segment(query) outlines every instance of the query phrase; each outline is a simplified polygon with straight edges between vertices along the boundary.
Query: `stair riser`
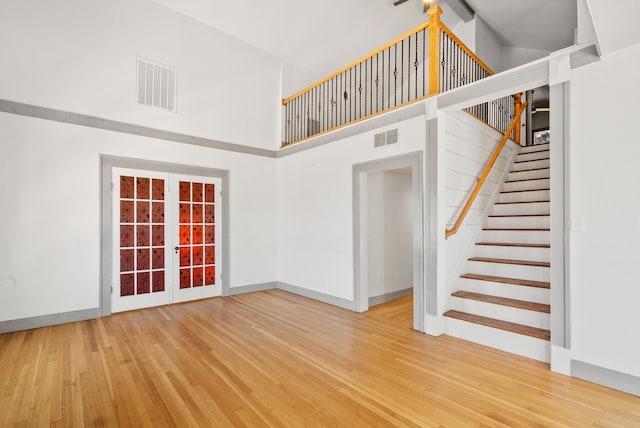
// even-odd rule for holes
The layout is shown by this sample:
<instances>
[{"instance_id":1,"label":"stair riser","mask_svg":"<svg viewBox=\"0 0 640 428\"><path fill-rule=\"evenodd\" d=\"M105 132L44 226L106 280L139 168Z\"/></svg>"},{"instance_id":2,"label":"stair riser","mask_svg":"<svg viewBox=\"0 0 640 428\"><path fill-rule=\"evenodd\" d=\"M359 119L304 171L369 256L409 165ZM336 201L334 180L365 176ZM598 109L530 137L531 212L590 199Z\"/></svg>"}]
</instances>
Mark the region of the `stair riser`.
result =
<instances>
[{"instance_id":1,"label":"stair riser","mask_svg":"<svg viewBox=\"0 0 640 428\"><path fill-rule=\"evenodd\" d=\"M512 215L535 214L549 214L550 210L550 202L536 202L532 203L510 204L495 204L490 211L492 215Z\"/></svg>"},{"instance_id":2,"label":"stair riser","mask_svg":"<svg viewBox=\"0 0 640 428\"><path fill-rule=\"evenodd\" d=\"M524 279L529 280L550 282L550 269L546 267L530 266L488 262L481 262L467 261L467 272L476 274L514 278Z\"/></svg>"},{"instance_id":3,"label":"stair riser","mask_svg":"<svg viewBox=\"0 0 640 428\"><path fill-rule=\"evenodd\" d=\"M539 190L537 191L530 191L510 193L500 193L498 200L500 202L524 202L528 201L549 200L550 196L550 190Z\"/></svg>"},{"instance_id":4,"label":"stair riser","mask_svg":"<svg viewBox=\"0 0 640 428\"><path fill-rule=\"evenodd\" d=\"M493 231L483 230L480 234L480 240L477 242L495 242L508 243L512 242L527 243L549 244L550 240L550 235L549 231Z\"/></svg>"},{"instance_id":5,"label":"stair riser","mask_svg":"<svg viewBox=\"0 0 640 428\"><path fill-rule=\"evenodd\" d=\"M550 249L548 248L511 247L501 246L475 245L474 254L477 257L504 259L511 259L546 262L550 262Z\"/></svg>"},{"instance_id":6,"label":"stair riser","mask_svg":"<svg viewBox=\"0 0 640 428\"><path fill-rule=\"evenodd\" d=\"M550 304L550 289L525 286L501 283L464 278L460 278L459 287L461 290L502 297L528 301L537 303Z\"/></svg>"},{"instance_id":7,"label":"stair riser","mask_svg":"<svg viewBox=\"0 0 640 428\"><path fill-rule=\"evenodd\" d=\"M450 309L472 314L520 324L549 330L550 322L549 314L500 305L463 298L454 297L452 296L450 304Z\"/></svg>"},{"instance_id":8,"label":"stair riser","mask_svg":"<svg viewBox=\"0 0 640 428\"><path fill-rule=\"evenodd\" d=\"M509 183L508 182L503 185L502 191L530 190L544 188L550 188L550 179L546 178L545 179L535 180L521 181Z\"/></svg>"},{"instance_id":9,"label":"stair riser","mask_svg":"<svg viewBox=\"0 0 640 428\"><path fill-rule=\"evenodd\" d=\"M446 333L452 336L498 349L544 362L548 363L550 356L550 343L547 341L493 328L464 321L446 317Z\"/></svg>"},{"instance_id":10,"label":"stair riser","mask_svg":"<svg viewBox=\"0 0 640 428\"><path fill-rule=\"evenodd\" d=\"M524 153L520 153L517 157L516 162L523 161L540 159L545 158L549 158L549 151L537 151L539 152Z\"/></svg>"},{"instance_id":11,"label":"stair riser","mask_svg":"<svg viewBox=\"0 0 640 428\"><path fill-rule=\"evenodd\" d=\"M519 171L532 169L539 168L548 168L550 163L549 159L544 159L540 160L533 161L520 163L513 163L511 171Z\"/></svg>"},{"instance_id":12,"label":"stair riser","mask_svg":"<svg viewBox=\"0 0 640 428\"><path fill-rule=\"evenodd\" d=\"M549 144L538 144L540 145L527 146L522 148L520 154L523 154L535 152L543 150L549 150Z\"/></svg>"},{"instance_id":13,"label":"stair riser","mask_svg":"<svg viewBox=\"0 0 640 428\"><path fill-rule=\"evenodd\" d=\"M508 175L507 181L524 180L535 178L550 178L550 169L541 169L539 170L528 171L510 172Z\"/></svg>"},{"instance_id":14,"label":"stair riser","mask_svg":"<svg viewBox=\"0 0 640 428\"><path fill-rule=\"evenodd\" d=\"M550 228L550 216L529 216L527 217L488 217L485 223L486 227L493 228Z\"/></svg>"}]
</instances>

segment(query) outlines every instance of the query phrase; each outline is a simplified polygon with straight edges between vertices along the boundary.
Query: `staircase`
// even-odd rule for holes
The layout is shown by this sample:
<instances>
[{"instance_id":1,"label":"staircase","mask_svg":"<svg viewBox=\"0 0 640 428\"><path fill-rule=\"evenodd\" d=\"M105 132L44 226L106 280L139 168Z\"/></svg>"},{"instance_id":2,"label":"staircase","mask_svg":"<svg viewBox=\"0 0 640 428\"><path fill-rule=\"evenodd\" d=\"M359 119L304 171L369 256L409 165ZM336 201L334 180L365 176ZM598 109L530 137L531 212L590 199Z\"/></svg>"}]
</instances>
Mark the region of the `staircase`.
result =
<instances>
[{"instance_id":1,"label":"staircase","mask_svg":"<svg viewBox=\"0 0 640 428\"><path fill-rule=\"evenodd\" d=\"M460 277L459 290L452 294L449 311L445 312L448 334L542 361L549 362L550 318L550 194L549 144L524 147L514 163L480 234L480 239L467 263L467 272Z\"/></svg>"}]
</instances>

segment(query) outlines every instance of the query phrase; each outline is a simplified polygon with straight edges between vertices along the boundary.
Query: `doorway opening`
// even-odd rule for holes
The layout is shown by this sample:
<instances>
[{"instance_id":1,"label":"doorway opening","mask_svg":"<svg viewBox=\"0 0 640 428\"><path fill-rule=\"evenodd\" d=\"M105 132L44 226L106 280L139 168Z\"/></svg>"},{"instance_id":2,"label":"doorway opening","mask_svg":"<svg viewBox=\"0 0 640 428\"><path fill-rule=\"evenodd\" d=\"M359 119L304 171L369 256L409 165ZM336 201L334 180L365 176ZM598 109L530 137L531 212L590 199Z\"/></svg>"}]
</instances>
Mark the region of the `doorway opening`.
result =
<instances>
[{"instance_id":1,"label":"doorway opening","mask_svg":"<svg viewBox=\"0 0 640 428\"><path fill-rule=\"evenodd\" d=\"M413 295L413 328L424 332L424 310L423 225L422 154L421 152L355 165L353 166L354 186L354 292L356 312L366 312L369 307Z\"/></svg>"}]
</instances>

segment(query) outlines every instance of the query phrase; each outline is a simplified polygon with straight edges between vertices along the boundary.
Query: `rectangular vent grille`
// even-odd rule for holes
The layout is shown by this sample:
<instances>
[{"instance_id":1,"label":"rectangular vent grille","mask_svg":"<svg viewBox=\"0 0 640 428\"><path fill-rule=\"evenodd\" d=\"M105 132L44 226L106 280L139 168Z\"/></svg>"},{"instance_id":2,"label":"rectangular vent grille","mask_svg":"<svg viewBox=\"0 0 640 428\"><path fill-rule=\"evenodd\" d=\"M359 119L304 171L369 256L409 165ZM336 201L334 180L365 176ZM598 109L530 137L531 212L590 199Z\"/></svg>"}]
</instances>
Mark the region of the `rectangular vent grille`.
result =
<instances>
[{"instance_id":1,"label":"rectangular vent grille","mask_svg":"<svg viewBox=\"0 0 640 428\"><path fill-rule=\"evenodd\" d=\"M396 144L398 141L398 129L394 129L385 132L374 135L374 147L379 147L392 144Z\"/></svg>"},{"instance_id":2,"label":"rectangular vent grille","mask_svg":"<svg viewBox=\"0 0 640 428\"><path fill-rule=\"evenodd\" d=\"M177 71L171 68L142 58L138 58L137 63L137 103L141 105L152 107L171 112L176 112L176 95Z\"/></svg>"}]
</instances>

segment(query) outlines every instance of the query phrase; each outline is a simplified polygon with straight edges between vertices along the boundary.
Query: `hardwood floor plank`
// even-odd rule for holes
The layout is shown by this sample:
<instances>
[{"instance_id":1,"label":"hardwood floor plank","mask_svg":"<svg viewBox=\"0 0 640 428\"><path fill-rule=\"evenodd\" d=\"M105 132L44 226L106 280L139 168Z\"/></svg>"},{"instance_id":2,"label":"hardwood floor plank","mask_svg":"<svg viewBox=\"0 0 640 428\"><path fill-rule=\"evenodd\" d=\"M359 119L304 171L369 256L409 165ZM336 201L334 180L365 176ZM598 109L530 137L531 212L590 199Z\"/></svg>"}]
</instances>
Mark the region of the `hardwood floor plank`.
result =
<instances>
[{"instance_id":1,"label":"hardwood floor plank","mask_svg":"<svg viewBox=\"0 0 640 428\"><path fill-rule=\"evenodd\" d=\"M207 300L118 314L110 317L29 331L0 335L0 427L33 426L139 426L160 427L211 426L281 427L302 426L368 427L377 426L413 427L464 426L632 426L640 424L640 398L549 372L548 365L446 336L433 337L412 331L412 296L372 308L361 315L278 290Z\"/></svg>"}]
</instances>

